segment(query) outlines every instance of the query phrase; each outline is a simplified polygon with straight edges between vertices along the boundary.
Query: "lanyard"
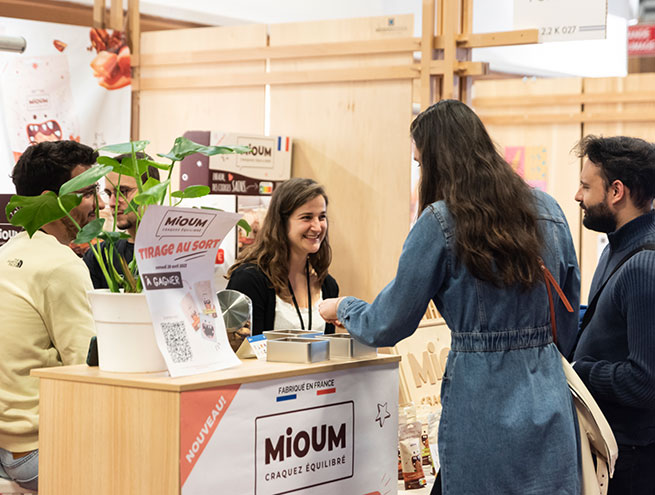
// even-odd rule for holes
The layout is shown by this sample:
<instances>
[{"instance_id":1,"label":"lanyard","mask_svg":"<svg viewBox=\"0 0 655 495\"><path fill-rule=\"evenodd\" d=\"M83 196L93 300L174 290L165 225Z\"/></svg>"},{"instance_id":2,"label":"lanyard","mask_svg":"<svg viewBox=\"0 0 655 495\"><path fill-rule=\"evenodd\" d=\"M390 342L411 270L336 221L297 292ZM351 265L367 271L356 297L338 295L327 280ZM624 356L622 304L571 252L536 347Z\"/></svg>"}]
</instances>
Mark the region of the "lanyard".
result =
<instances>
[{"instance_id":1,"label":"lanyard","mask_svg":"<svg viewBox=\"0 0 655 495\"><path fill-rule=\"evenodd\" d=\"M309 263L307 259L306 266L307 287L308 295L308 302L309 324L307 330L311 330L312 322L312 314L311 295L310 282L309 267ZM301 329L305 330L304 322L292 287L289 281L288 286L292 299L294 305L298 315L300 321Z\"/></svg>"}]
</instances>

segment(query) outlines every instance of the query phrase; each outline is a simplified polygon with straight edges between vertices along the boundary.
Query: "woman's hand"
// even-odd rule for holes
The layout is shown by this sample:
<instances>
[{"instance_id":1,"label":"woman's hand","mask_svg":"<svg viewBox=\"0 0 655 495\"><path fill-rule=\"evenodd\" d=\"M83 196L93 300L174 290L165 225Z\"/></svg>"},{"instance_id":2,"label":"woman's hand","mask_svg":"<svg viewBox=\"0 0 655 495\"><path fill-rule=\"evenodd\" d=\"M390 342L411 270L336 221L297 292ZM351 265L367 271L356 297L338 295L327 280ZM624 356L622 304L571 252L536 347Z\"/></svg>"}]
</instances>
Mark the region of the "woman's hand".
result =
<instances>
[{"instance_id":1,"label":"woman's hand","mask_svg":"<svg viewBox=\"0 0 655 495\"><path fill-rule=\"evenodd\" d=\"M329 298L324 300L319 304L318 309L321 316L327 323L336 325L343 328L343 326L339 320L337 314L338 306L344 297L338 298Z\"/></svg>"}]
</instances>

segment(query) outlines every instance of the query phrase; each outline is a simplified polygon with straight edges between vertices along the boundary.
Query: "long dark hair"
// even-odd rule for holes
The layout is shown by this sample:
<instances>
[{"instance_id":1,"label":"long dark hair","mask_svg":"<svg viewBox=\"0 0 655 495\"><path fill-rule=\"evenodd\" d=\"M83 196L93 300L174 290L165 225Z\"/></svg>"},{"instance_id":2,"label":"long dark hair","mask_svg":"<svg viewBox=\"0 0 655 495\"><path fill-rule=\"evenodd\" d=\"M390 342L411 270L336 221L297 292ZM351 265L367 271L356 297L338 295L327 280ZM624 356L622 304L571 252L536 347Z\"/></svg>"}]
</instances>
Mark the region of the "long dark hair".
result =
<instances>
[{"instance_id":1,"label":"long dark hair","mask_svg":"<svg viewBox=\"0 0 655 495\"><path fill-rule=\"evenodd\" d=\"M538 229L534 199L529 187L513 170L498 152L481 121L469 107L457 100L443 100L431 106L416 117L410 128L412 137L420 154L421 174L419 189L420 212L437 200L444 200L456 223L456 256L476 278L501 286L519 284L525 288L533 287L542 277L539 261L541 240Z\"/></svg>"},{"instance_id":2,"label":"long dark hair","mask_svg":"<svg viewBox=\"0 0 655 495\"><path fill-rule=\"evenodd\" d=\"M261 269L271 282L277 295L286 300L290 300L290 294L288 288L289 257L288 222L290 215L298 208L319 195L323 196L327 207L328 199L323 187L311 179L303 178L293 178L284 182L274 190L262 227L257 234L255 242L242 253L228 271L228 279L238 266L247 263L253 263ZM328 231L325 236L318 251L309 255L309 262L316 275L319 285L325 280L331 260L331 248L329 244Z\"/></svg>"}]
</instances>

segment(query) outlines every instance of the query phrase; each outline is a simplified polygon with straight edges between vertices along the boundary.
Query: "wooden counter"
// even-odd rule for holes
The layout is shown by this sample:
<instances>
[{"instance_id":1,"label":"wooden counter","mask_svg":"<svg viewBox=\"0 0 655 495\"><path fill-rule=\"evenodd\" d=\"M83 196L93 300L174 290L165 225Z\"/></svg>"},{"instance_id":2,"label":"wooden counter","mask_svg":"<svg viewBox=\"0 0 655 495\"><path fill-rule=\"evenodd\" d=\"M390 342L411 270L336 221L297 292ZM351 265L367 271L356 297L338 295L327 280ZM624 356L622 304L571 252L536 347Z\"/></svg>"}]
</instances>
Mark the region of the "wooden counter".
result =
<instances>
[{"instance_id":1,"label":"wooden counter","mask_svg":"<svg viewBox=\"0 0 655 495\"><path fill-rule=\"evenodd\" d=\"M222 371L169 379L166 373L152 373L126 374L105 372L83 365L32 370L32 375L40 378L40 468L39 492L43 495L108 494L181 494L180 461L180 400L183 393L187 392L311 375L398 363L400 356L381 355L375 358L344 361L327 361L311 364L271 363L255 360L243 361L241 366Z\"/></svg>"}]
</instances>

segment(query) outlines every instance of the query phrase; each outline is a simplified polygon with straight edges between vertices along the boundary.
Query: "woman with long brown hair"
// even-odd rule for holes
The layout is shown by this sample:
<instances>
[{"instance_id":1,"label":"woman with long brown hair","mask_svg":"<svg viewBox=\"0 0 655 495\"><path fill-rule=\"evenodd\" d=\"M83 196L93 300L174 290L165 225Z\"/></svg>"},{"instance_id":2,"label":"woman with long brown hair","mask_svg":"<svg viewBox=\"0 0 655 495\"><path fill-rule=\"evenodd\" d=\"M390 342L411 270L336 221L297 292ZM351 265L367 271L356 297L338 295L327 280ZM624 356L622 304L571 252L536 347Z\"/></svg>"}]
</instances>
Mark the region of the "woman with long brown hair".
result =
<instances>
[{"instance_id":1,"label":"woman with long brown hair","mask_svg":"<svg viewBox=\"0 0 655 495\"><path fill-rule=\"evenodd\" d=\"M322 299L338 296L338 284L327 272L332 258L328 235L327 208L328 200L324 188L311 179L294 178L284 182L274 190L263 225L258 232L254 243L242 253L228 272L229 281L226 288L237 290L250 297L253 307L252 335L258 334L265 330L290 329L323 330L327 333L334 333L334 325L325 323L318 313L317 306Z\"/></svg>"},{"instance_id":2,"label":"woman with long brown hair","mask_svg":"<svg viewBox=\"0 0 655 495\"><path fill-rule=\"evenodd\" d=\"M431 106L415 118L410 128L420 169L420 216L406 239L395 278L370 304L352 297L323 301L319 312L327 321L339 321L355 337L372 346L391 346L414 332L432 299L451 330L451 347L442 384L441 402L443 406L439 434L440 486L444 494L544 494L580 494L580 472L576 431L577 424L559 353L552 336L548 296L540 263L544 262L575 309L579 302L579 271L569 229L561 209L549 195L529 188L497 151L481 121L464 103L447 99ZM562 304L556 304L556 316L560 348L567 353L577 331L577 315L568 313Z\"/></svg>"}]
</instances>

